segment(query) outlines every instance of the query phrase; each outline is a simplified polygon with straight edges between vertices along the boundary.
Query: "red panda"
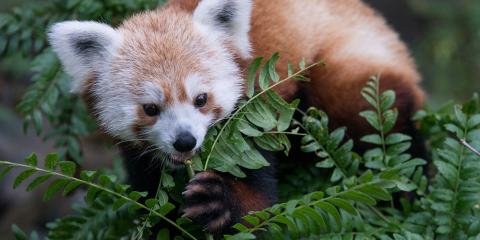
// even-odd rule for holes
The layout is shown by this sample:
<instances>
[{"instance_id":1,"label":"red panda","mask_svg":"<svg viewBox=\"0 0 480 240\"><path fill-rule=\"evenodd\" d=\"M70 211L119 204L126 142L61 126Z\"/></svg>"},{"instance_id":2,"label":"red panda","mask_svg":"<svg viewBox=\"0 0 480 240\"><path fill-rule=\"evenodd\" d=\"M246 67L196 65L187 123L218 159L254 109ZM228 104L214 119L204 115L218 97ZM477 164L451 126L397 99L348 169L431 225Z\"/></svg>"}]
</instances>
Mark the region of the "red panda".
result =
<instances>
[{"instance_id":1,"label":"red panda","mask_svg":"<svg viewBox=\"0 0 480 240\"><path fill-rule=\"evenodd\" d=\"M409 117L423 104L424 94L419 85L420 77L407 49L394 31L387 26L384 19L360 0L276 0L172 0L161 8L132 16L116 28L97 22L66 21L53 25L49 32L50 43L73 80L72 86L73 92L83 95L103 129L113 137L121 140L131 183L136 189L154 191L159 176L147 172L150 159L159 159L173 166L180 165L200 148L207 131L214 123L228 116L244 93L245 68L254 56L267 56L279 51L281 58L277 67L281 76L287 75L287 62L300 62L303 58L307 64L323 60L326 67L310 70L307 74L311 81L307 83L292 81L279 86L275 89L287 101L300 96L306 105L321 108L328 113L335 125L348 127L350 136L356 138L370 131L365 122L358 117L358 113L368 107L359 92L371 75L380 75L382 88L396 90L397 104L400 114L397 130L402 131L411 124ZM198 173L188 185L184 194L186 201L184 212L186 216L202 224L211 232L221 232L249 211L261 209L272 205L276 200L274 171L272 167L250 172L246 179L237 179L226 174L211 172Z\"/></svg>"}]
</instances>

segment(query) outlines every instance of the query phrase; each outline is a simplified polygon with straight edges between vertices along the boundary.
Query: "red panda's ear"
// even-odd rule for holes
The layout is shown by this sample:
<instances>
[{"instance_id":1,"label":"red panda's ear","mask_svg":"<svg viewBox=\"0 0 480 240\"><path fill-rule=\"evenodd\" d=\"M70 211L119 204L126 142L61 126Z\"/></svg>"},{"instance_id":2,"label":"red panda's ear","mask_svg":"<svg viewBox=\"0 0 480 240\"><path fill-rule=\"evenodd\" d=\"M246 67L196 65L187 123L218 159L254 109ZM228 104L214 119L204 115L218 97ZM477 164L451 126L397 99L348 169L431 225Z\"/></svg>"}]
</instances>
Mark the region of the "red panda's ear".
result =
<instances>
[{"instance_id":1,"label":"red panda's ear","mask_svg":"<svg viewBox=\"0 0 480 240\"><path fill-rule=\"evenodd\" d=\"M72 91L76 93L82 92L85 80L93 74L97 74L102 70L101 67L105 67L113 55L120 44L121 40L121 35L113 28L105 24L88 21L83 22L77 21L67 21L55 24L49 29L48 34L49 41L54 51L58 56L62 63L67 73L73 77Z\"/></svg>"},{"instance_id":2,"label":"red panda's ear","mask_svg":"<svg viewBox=\"0 0 480 240\"><path fill-rule=\"evenodd\" d=\"M229 36L244 58L250 57L250 52L251 48L248 34L250 30L250 26L252 9L252 0L202 0L194 11L193 16L194 21L206 26L213 31L219 31Z\"/></svg>"}]
</instances>

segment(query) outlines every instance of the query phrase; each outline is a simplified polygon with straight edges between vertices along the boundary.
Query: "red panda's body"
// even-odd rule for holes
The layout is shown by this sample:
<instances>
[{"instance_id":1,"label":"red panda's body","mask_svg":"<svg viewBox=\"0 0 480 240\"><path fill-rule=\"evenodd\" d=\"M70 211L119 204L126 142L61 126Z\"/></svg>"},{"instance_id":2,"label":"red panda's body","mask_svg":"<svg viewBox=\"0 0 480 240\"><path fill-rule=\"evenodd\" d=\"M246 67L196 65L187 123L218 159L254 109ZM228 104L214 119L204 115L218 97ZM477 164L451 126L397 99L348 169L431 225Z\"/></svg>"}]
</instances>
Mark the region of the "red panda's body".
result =
<instances>
[{"instance_id":1,"label":"red panda's body","mask_svg":"<svg viewBox=\"0 0 480 240\"><path fill-rule=\"evenodd\" d=\"M290 100L301 95L305 97L306 105L318 107L326 111L337 126L345 126L356 131L351 133L354 137L363 136L369 130L366 123L357 114L368 106L359 92L371 76L378 75L382 80L381 88L395 90L400 99L396 104L404 118L400 119L399 126L405 125L411 115L423 105L424 94L419 85L420 76L406 46L378 13L359 0L343 0L339 1L319 0L278 0L274 1L262 0L254 0L251 22L250 38L252 45L252 57L261 56L268 57L277 51L281 56L277 69L282 76L287 76L287 62L297 63L304 60L309 64L320 61L325 62L326 66L311 72L308 76L312 81L308 83L293 81L287 82L276 89L284 98ZM192 12L197 8L198 0L174 0L169 3L171 8ZM241 65L245 68L249 62L240 61Z\"/></svg>"},{"instance_id":2,"label":"red panda's body","mask_svg":"<svg viewBox=\"0 0 480 240\"><path fill-rule=\"evenodd\" d=\"M242 94L247 64L256 56L268 57L278 51L281 57L277 69L284 78L287 74L287 63L305 60L307 64L323 61L327 66L310 70L307 74L311 82L289 81L277 87L276 91L287 100L300 97L305 106L315 106L326 111L336 126L347 126L350 137L357 138L372 130L357 115L368 106L362 99L360 91L371 75L380 75L382 89L391 89L397 92L397 107L401 113L396 131L410 131L414 129L409 117L423 104L423 93L418 85L420 78L406 47L386 24L384 19L359 0L172 0L162 8L133 16L116 29L102 24L89 22L68 22L55 25L50 32L51 43L68 71L74 78L74 90L85 95L103 128L111 135L129 143L121 145L127 160L131 183L142 190L155 190L159 175L147 172L151 159L159 156L172 165L180 164L200 147L208 127L229 114ZM246 179L236 179L229 175L211 172L200 173L187 185L185 215L204 225L212 232L220 232L251 210L258 210L272 205L275 200L275 182L273 167L251 172ZM157 152L149 153L146 141L153 142Z\"/></svg>"}]
</instances>

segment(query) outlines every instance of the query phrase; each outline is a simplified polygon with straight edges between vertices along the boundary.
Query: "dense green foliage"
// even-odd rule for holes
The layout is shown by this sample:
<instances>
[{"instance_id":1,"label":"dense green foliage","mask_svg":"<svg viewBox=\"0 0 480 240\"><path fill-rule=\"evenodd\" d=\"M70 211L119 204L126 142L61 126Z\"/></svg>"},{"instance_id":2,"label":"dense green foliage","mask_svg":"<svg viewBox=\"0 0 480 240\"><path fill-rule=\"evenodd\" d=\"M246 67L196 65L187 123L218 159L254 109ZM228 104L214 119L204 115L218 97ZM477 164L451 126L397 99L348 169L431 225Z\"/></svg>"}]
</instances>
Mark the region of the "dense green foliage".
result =
<instances>
[{"instance_id":1,"label":"dense green foliage","mask_svg":"<svg viewBox=\"0 0 480 240\"><path fill-rule=\"evenodd\" d=\"M291 145L288 135L301 138L301 150L315 159L315 166L298 168L280 179L281 203L244 217L245 222L234 225L239 234L224 237L230 239L319 239L474 239L480 236L480 157L475 152L480 146L480 101L477 95L464 105L446 106L438 111L423 111L415 115L430 146L433 165L427 165L425 160L414 158L408 153L412 137L391 131L398 117L398 112L394 107L395 93L391 91L379 92L381 81L378 77L372 77L361 93L372 108L359 114L377 131L361 140L374 146L363 154L354 153L354 141L345 137L347 128L329 129L328 115L320 110L312 108L305 112L298 109L299 101L287 103L270 89L287 81L309 81L300 75L309 68L322 67L320 63L308 66L301 62L298 67L289 66L289 76L281 80L275 70L278 54L266 61L257 58L251 65L248 78L248 94L229 118L213 127L207 137L201 153L193 159L193 169L197 171L213 169L244 178L242 168L257 169L269 165L255 146L265 150L289 153ZM2 56L20 54L33 59L34 82L17 108L25 115L26 128L32 124L37 133L56 142L59 151L40 160L33 154L22 164L0 160L1 177L15 169L21 169L14 181L14 188L24 184L28 192L43 184L48 186L44 196L46 201L60 191L66 196L79 188L86 189L85 204L74 207L76 214L62 218L48 224L48 239L141 239L151 236L155 224L161 227L156 239L200 239L204 237L200 227L181 217L178 205L182 204L181 193L188 178L187 173L163 169L156 198L144 199L146 193L132 191L111 172L78 170L78 164L82 162L82 150L78 140L96 129L81 101L68 93L69 78L62 72L59 62L45 43L45 29L50 23L66 19L94 19L116 24L134 11L154 7L158 1L148 0L127 1L74 0L70 1L56 1L0 16L0 31L8 33L0 36L0 51ZM39 239L35 232L29 237L14 225L13 229L17 239ZM45 119L54 127L52 132L43 132L42 123ZM301 117L294 120L294 113L298 113ZM428 172L431 180L426 179L424 172ZM171 233L167 228L178 230Z\"/></svg>"}]
</instances>

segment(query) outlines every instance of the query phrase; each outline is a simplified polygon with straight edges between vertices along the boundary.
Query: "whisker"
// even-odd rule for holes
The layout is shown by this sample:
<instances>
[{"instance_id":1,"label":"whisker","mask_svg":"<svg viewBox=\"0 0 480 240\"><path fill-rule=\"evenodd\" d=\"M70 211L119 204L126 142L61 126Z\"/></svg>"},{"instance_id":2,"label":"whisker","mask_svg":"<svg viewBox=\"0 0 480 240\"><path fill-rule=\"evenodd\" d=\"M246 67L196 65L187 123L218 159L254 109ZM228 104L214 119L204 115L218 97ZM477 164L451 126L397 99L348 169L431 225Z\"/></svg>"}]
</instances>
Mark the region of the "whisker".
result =
<instances>
[{"instance_id":1,"label":"whisker","mask_svg":"<svg viewBox=\"0 0 480 240\"><path fill-rule=\"evenodd\" d=\"M154 145L152 145L148 147L135 159L138 160L146 154L147 154L153 151L158 150Z\"/></svg>"}]
</instances>

